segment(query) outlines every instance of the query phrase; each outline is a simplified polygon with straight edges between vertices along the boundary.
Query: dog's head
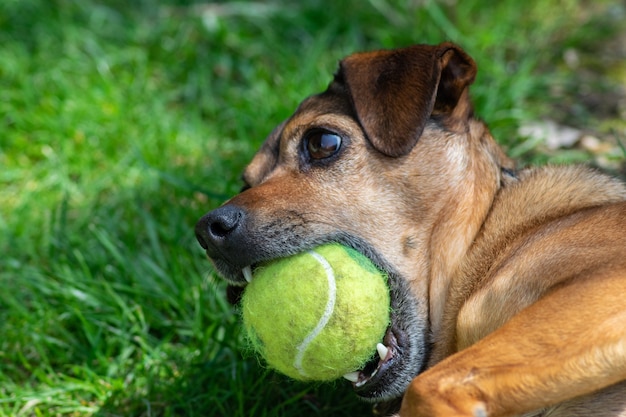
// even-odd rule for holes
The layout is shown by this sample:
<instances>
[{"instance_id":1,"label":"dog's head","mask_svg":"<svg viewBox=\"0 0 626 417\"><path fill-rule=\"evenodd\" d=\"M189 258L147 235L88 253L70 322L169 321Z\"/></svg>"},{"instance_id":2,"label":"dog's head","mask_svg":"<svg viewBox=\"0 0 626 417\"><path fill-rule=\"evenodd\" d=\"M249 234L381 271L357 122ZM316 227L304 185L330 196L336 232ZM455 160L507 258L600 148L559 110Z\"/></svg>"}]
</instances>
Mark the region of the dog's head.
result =
<instances>
[{"instance_id":1,"label":"dog's head","mask_svg":"<svg viewBox=\"0 0 626 417\"><path fill-rule=\"evenodd\" d=\"M221 207L205 215L197 224L196 235L221 275L234 286L245 286L247 273L261 262L301 252L327 242L340 242L361 252L390 274L392 291L392 324L385 339L392 352L389 358L364 370L354 389L363 397L376 400L400 397L410 381L425 365L432 326L432 310L438 306L433 300L446 288L432 272L452 261L478 227L461 225L473 212L466 207L476 203L473 175L482 168L496 179L499 167L491 170L492 161L471 161L476 149L488 148L489 160L501 157L482 124L473 120L467 90L475 76L476 68L472 59L456 45L446 43L436 46L419 45L403 49L356 54L341 61L339 70L325 92L305 99L293 115L274 130L244 172L245 189ZM460 197L464 192L475 197Z\"/></svg>"}]
</instances>

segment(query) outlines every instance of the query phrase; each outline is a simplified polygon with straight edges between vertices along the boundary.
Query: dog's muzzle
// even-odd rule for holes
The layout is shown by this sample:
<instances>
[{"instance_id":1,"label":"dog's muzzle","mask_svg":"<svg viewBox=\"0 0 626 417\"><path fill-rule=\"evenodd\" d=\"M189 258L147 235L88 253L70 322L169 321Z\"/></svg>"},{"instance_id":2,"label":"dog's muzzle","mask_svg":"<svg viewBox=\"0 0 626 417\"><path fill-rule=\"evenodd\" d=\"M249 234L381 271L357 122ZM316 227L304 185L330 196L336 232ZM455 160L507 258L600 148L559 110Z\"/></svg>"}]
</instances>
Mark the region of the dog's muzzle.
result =
<instances>
[{"instance_id":1,"label":"dog's muzzle","mask_svg":"<svg viewBox=\"0 0 626 417\"><path fill-rule=\"evenodd\" d=\"M350 374L350 379L357 394L363 398L372 401L384 401L400 397L412 379L423 369L428 353L428 325L424 314L417 313L424 308L411 294L408 282L388 269L391 297L391 324L382 343L384 350L361 370ZM258 227L252 214L238 205L231 202L208 213L199 220L195 228L197 240L211 259L218 273L241 291L248 281L247 274L251 279L252 270L264 261L298 252L323 243L306 234L267 232L268 228ZM366 245L358 245L358 239L347 236L342 239L329 239L344 244L364 248ZM361 251L372 255L371 251ZM272 224L280 225L286 221Z\"/></svg>"}]
</instances>

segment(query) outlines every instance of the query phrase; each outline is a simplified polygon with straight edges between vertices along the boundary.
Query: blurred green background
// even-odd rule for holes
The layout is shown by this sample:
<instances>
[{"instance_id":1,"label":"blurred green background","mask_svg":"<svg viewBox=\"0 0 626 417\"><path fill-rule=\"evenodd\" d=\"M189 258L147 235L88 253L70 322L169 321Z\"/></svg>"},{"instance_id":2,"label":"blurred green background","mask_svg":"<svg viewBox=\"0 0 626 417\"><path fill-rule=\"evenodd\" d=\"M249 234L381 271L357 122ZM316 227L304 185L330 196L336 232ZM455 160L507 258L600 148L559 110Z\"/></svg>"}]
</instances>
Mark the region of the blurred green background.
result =
<instances>
[{"instance_id":1,"label":"blurred green background","mask_svg":"<svg viewBox=\"0 0 626 417\"><path fill-rule=\"evenodd\" d=\"M389 0L213 2L174 0L1 0L0 5L0 393L0 416L249 416L368 415L370 407L357 401L346 383L319 385L296 384L263 368L245 349L236 311L225 302L223 284L215 276L192 234L196 219L240 189L239 173L271 128L290 114L301 99L326 87L339 59L354 51L451 40L463 46L478 62L479 75L472 91L478 114L488 122L500 143L523 163L558 163L587 162L620 175L624 174L626 123L626 7L622 1L478 0ZM536 133L543 126L553 130L552 143Z\"/></svg>"}]
</instances>

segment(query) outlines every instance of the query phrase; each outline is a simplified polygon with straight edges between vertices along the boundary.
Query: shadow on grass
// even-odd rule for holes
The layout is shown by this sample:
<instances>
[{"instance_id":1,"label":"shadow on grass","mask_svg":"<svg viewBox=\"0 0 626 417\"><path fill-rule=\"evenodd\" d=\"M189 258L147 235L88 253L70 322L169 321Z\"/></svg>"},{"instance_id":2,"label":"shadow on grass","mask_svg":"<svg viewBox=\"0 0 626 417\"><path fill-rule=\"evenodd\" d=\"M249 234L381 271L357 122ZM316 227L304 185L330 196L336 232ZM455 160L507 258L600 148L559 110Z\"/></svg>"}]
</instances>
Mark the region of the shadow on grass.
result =
<instances>
[{"instance_id":1,"label":"shadow on grass","mask_svg":"<svg viewBox=\"0 0 626 417\"><path fill-rule=\"evenodd\" d=\"M165 375L161 378L156 378L137 389L121 389L113 392L110 398L95 415L99 417L126 416L269 416L313 416L330 415L337 416L372 415L372 406L358 399L347 382L339 381L334 384L314 385L294 382L272 372L265 371L252 360L247 360L221 357L213 361L180 364L184 367L177 370L176 375Z\"/></svg>"}]
</instances>

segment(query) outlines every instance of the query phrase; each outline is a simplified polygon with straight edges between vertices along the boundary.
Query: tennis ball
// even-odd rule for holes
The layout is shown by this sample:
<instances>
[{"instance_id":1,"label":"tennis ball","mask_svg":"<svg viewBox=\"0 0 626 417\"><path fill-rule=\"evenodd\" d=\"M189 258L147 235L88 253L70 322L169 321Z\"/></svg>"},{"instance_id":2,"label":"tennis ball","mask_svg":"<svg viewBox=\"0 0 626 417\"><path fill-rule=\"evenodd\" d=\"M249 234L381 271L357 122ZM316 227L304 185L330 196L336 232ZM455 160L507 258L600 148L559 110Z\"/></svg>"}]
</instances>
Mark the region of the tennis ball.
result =
<instances>
[{"instance_id":1,"label":"tennis ball","mask_svg":"<svg viewBox=\"0 0 626 417\"><path fill-rule=\"evenodd\" d=\"M270 367L294 379L303 380L330 381L350 372L360 370L376 353L376 344L381 342L389 324L390 300L387 278L365 257L353 249L337 244L327 244L306 252L274 261L257 268L251 281L246 287L242 300L242 314L245 329L254 348L265 360Z\"/></svg>"}]
</instances>

